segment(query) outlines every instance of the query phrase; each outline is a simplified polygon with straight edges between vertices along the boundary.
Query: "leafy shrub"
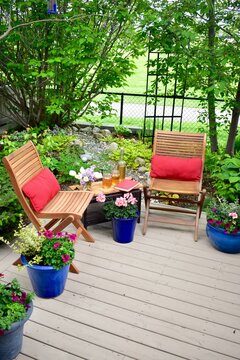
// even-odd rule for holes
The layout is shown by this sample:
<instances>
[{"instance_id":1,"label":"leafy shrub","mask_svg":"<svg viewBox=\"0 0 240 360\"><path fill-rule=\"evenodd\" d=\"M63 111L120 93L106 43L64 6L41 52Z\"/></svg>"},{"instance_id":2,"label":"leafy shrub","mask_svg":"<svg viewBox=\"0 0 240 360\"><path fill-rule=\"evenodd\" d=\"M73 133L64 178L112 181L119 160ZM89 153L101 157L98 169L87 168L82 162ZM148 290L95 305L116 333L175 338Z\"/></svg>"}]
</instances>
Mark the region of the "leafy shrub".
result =
<instances>
[{"instance_id":1,"label":"leafy shrub","mask_svg":"<svg viewBox=\"0 0 240 360\"><path fill-rule=\"evenodd\" d=\"M235 201L239 197L240 189L240 153L234 157L230 157L226 155L224 158L218 160L215 166L212 166L212 171L211 176L214 181L214 186L216 190L218 196L226 199L229 201Z\"/></svg>"},{"instance_id":2,"label":"leafy shrub","mask_svg":"<svg viewBox=\"0 0 240 360\"><path fill-rule=\"evenodd\" d=\"M125 148L124 149L124 159L126 162L127 166L136 169L139 165L135 163L135 158L139 157L143 158L146 162L146 166L148 167L150 163L152 155L152 149L147 145L138 140L132 139L122 139L114 138L110 136L105 140L109 142L113 141L117 143L118 143L119 147ZM109 158L112 160L117 162L120 158L120 149L119 149L110 154L109 153Z\"/></svg>"}]
</instances>

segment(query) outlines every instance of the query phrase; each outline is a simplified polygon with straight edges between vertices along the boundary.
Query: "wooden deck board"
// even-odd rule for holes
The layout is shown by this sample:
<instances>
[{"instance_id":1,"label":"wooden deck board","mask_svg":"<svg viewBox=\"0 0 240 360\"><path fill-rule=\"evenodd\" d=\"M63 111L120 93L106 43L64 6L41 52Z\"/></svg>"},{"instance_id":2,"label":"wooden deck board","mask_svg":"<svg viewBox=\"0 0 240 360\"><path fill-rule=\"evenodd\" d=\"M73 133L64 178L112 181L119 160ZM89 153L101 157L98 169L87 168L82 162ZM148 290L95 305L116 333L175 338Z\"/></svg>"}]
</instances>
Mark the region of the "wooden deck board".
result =
<instances>
[{"instance_id":1,"label":"wooden deck board","mask_svg":"<svg viewBox=\"0 0 240 360\"><path fill-rule=\"evenodd\" d=\"M210 245L205 234L205 222L202 218L198 242L193 242L193 232L156 225L149 226L146 236L142 236L141 231L142 224L137 225L134 241L129 244L117 244L112 240L110 223L89 227L90 232L96 240L92 245L80 239L76 247L76 262L80 269L80 275L70 273L64 293L56 299L45 299L35 298L34 303L35 307L30 320L25 325L23 349L17 360L35 359L40 360L49 360L55 358L66 360L84 359L95 360L125 360L129 359L144 360L175 360L179 359L200 360L225 360L240 359L240 254L229 255L219 252ZM32 289L26 270L19 272L11 263L17 256L4 247L0 247L1 272L4 272L6 281L14 276L20 279L25 289Z\"/></svg>"}]
</instances>

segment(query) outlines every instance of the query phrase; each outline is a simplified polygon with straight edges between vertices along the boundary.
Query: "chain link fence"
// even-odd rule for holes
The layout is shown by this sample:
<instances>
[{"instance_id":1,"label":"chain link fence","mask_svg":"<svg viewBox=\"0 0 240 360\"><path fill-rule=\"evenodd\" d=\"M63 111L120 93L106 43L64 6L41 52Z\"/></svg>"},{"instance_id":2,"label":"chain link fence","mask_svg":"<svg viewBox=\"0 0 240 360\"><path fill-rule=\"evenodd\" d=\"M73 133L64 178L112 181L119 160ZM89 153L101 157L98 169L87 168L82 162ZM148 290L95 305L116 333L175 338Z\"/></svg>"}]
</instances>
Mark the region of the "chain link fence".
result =
<instances>
[{"instance_id":1,"label":"chain link fence","mask_svg":"<svg viewBox=\"0 0 240 360\"><path fill-rule=\"evenodd\" d=\"M115 93L102 93L96 100L102 101L107 94L112 94L114 98L112 105L112 112L103 118L96 114L86 118L90 122L95 124L111 126L115 127L121 125L141 131L145 128L147 132L151 133L156 128L164 130L169 130L191 132L198 132L207 122L207 104L203 99L195 98L183 98L165 97L157 96L157 97L141 94ZM219 110L216 111L220 121L230 120L231 118L230 114L220 112L220 102L218 102L219 106Z\"/></svg>"}]
</instances>

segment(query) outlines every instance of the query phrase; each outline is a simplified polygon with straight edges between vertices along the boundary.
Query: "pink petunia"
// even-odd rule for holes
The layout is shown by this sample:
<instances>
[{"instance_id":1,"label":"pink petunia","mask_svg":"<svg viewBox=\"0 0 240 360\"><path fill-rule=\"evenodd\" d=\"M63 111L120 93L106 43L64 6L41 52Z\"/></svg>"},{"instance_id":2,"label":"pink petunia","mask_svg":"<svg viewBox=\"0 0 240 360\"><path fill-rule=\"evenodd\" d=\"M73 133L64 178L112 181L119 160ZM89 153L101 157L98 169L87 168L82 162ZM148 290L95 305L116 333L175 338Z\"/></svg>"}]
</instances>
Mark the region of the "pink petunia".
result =
<instances>
[{"instance_id":1,"label":"pink petunia","mask_svg":"<svg viewBox=\"0 0 240 360\"><path fill-rule=\"evenodd\" d=\"M63 245L59 242L56 242L53 246L54 249L57 249Z\"/></svg>"},{"instance_id":2,"label":"pink petunia","mask_svg":"<svg viewBox=\"0 0 240 360\"><path fill-rule=\"evenodd\" d=\"M62 261L65 263L69 261L70 259L70 255L66 254L62 255Z\"/></svg>"},{"instance_id":3,"label":"pink petunia","mask_svg":"<svg viewBox=\"0 0 240 360\"><path fill-rule=\"evenodd\" d=\"M75 242L77 239L77 235L72 233L73 234L68 234L68 237L70 241Z\"/></svg>"},{"instance_id":4,"label":"pink petunia","mask_svg":"<svg viewBox=\"0 0 240 360\"><path fill-rule=\"evenodd\" d=\"M56 238L63 237L65 236L65 232L59 232L56 234Z\"/></svg>"},{"instance_id":5,"label":"pink petunia","mask_svg":"<svg viewBox=\"0 0 240 360\"><path fill-rule=\"evenodd\" d=\"M51 230L47 230L46 231L45 230L43 234L46 238L50 239L53 238L54 235L52 231Z\"/></svg>"},{"instance_id":6,"label":"pink petunia","mask_svg":"<svg viewBox=\"0 0 240 360\"><path fill-rule=\"evenodd\" d=\"M101 203L105 202L106 198L105 194L101 193L97 195L96 200L98 202L103 202Z\"/></svg>"},{"instance_id":7,"label":"pink petunia","mask_svg":"<svg viewBox=\"0 0 240 360\"><path fill-rule=\"evenodd\" d=\"M238 218L238 214L236 212L232 212L228 214L230 215L229 216L233 218L231 219L237 219Z\"/></svg>"}]
</instances>

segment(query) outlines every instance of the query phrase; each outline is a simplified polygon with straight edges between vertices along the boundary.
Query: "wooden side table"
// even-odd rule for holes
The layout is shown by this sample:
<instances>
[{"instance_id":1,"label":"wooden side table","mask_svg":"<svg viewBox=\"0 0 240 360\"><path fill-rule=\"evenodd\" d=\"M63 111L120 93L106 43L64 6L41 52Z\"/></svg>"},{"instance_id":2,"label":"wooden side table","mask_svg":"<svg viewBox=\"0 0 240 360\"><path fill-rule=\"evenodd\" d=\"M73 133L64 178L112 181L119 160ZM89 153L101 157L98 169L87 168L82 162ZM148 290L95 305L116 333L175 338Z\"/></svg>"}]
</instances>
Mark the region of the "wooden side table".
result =
<instances>
[{"instance_id":1,"label":"wooden side table","mask_svg":"<svg viewBox=\"0 0 240 360\"><path fill-rule=\"evenodd\" d=\"M92 200L85 212L83 216L82 221L86 229L89 225L93 225L110 221L106 219L103 212L103 203L96 202L96 196L101 192L106 195L106 201L113 199L114 201L118 197L123 195L126 192L119 191L113 187L109 188L102 188L102 181L92 183L91 190L95 195ZM140 222L141 208L141 199L142 189L141 191L142 185L130 191L138 202L137 201L138 210L139 214L138 223ZM72 190L82 190L82 187L79 185L73 185L69 187Z\"/></svg>"}]
</instances>

